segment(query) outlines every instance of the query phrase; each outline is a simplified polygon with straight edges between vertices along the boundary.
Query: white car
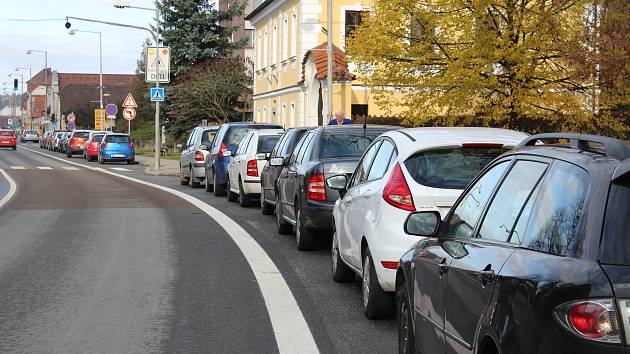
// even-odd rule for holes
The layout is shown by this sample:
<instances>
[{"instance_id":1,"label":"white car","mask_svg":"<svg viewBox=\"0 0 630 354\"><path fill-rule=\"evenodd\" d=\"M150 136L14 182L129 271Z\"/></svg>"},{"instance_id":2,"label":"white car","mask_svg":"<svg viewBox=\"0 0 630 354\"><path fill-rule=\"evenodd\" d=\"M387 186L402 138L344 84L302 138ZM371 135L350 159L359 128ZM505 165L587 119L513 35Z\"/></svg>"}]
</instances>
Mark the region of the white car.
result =
<instances>
[{"instance_id":1,"label":"white car","mask_svg":"<svg viewBox=\"0 0 630 354\"><path fill-rule=\"evenodd\" d=\"M210 146L219 127L220 126L202 126L193 129L184 145L178 144L178 148L182 149L180 157L180 185L189 185L194 188L199 187L201 183L205 178L205 169L204 164Z\"/></svg>"},{"instance_id":2,"label":"white car","mask_svg":"<svg viewBox=\"0 0 630 354\"><path fill-rule=\"evenodd\" d=\"M497 156L514 147L528 135L510 130L487 128L412 128L384 133L367 149L350 180L344 174L327 178L328 187L339 190L342 196L336 203L333 211L334 225L332 248L332 275L334 280L340 282L353 280L356 272L362 279L363 305L365 315L369 318L386 317L392 315L397 267L400 257L420 239L404 232L405 221L411 212L433 210L445 216L463 190L482 169Z\"/></svg>"},{"instance_id":3,"label":"white car","mask_svg":"<svg viewBox=\"0 0 630 354\"><path fill-rule=\"evenodd\" d=\"M228 201L235 202L238 198L242 207L250 206L252 197L258 197L261 192L261 182L260 175L273 148L284 132L282 129L266 129L264 130L254 130L249 132L241 141L235 155L230 161L227 168L228 177L227 192L227 197Z\"/></svg>"}]
</instances>

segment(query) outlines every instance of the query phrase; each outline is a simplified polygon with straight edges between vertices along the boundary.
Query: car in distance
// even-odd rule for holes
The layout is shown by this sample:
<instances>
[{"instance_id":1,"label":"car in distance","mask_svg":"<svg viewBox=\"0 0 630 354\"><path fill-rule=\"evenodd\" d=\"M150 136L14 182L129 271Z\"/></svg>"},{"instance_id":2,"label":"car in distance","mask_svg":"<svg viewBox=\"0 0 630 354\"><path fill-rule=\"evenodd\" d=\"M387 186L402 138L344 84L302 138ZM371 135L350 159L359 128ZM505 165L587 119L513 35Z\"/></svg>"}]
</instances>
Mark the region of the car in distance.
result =
<instances>
[{"instance_id":1,"label":"car in distance","mask_svg":"<svg viewBox=\"0 0 630 354\"><path fill-rule=\"evenodd\" d=\"M21 142L25 143L30 142L31 142L35 143L39 141L39 137L36 131L30 130L25 130L21 136Z\"/></svg>"},{"instance_id":2,"label":"car in distance","mask_svg":"<svg viewBox=\"0 0 630 354\"><path fill-rule=\"evenodd\" d=\"M83 153L86 147L86 143L89 139L91 132L90 130L74 130L68 138L66 146L66 150L65 152L67 157L70 158L75 154L79 154L83 155Z\"/></svg>"},{"instance_id":3,"label":"car in distance","mask_svg":"<svg viewBox=\"0 0 630 354\"><path fill-rule=\"evenodd\" d=\"M630 242L627 235L630 228L630 148L621 141L597 136L552 133L531 136L514 149L493 161L466 189L443 221L437 211L421 211L411 214L404 226L409 234L427 237L402 256L396 279L399 326L399 351L409 353L486 353L627 354L630 335Z\"/></svg>"},{"instance_id":4,"label":"car in distance","mask_svg":"<svg viewBox=\"0 0 630 354\"><path fill-rule=\"evenodd\" d=\"M255 130L248 133L239 144L239 147L228 165L228 174L227 197L228 201L234 202L239 199L241 207L250 206L252 197L260 197L261 189L260 171L267 164L267 160L274 147L284 132L282 129L265 129L263 130Z\"/></svg>"},{"instance_id":5,"label":"car in distance","mask_svg":"<svg viewBox=\"0 0 630 354\"><path fill-rule=\"evenodd\" d=\"M264 129L282 129L282 126L274 124L245 122L233 122L221 125L218 130L214 138L208 154L204 163L205 174L204 178L206 182L205 184L207 192L214 192L214 196L225 196L227 181L227 167L233 155L236 151L239 143L246 134L251 130Z\"/></svg>"},{"instance_id":6,"label":"car in distance","mask_svg":"<svg viewBox=\"0 0 630 354\"><path fill-rule=\"evenodd\" d=\"M364 127L360 125L318 127L306 132L295 147L277 181L277 194L276 209L278 232L284 234L295 231L298 250L304 251L312 249L318 239L327 238L331 235L333 227L332 212L336 201L339 197L338 191L328 188L325 183L326 178L341 174L351 175L363 153L376 137L387 131L398 129L400 127L374 125Z\"/></svg>"},{"instance_id":7,"label":"car in distance","mask_svg":"<svg viewBox=\"0 0 630 354\"><path fill-rule=\"evenodd\" d=\"M210 146L219 127L217 126L206 126L202 127L197 127L193 129L184 145L178 145L178 148L183 149L180 158L180 181L181 185L185 185L190 184L191 187L197 188L205 177L205 172L204 163Z\"/></svg>"},{"instance_id":8,"label":"car in distance","mask_svg":"<svg viewBox=\"0 0 630 354\"><path fill-rule=\"evenodd\" d=\"M84 151L83 157L89 161L94 161L98 159L99 149L102 140L106 133L104 132L94 132L86 143L86 148Z\"/></svg>"},{"instance_id":9,"label":"car in distance","mask_svg":"<svg viewBox=\"0 0 630 354\"><path fill-rule=\"evenodd\" d=\"M271 215L275 212L277 181L279 176L295 146L305 132L311 128L289 128L278 141L274 147L269 157L269 162L265 164L260 174L261 186L261 193L260 197L261 209L261 213L265 215Z\"/></svg>"},{"instance_id":10,"label":"car in distance","mask_svg":"<svg viewBox=\"0 0 630 354\"><path fill-rule=\"evenodd\" d=\"M125 162L128 164L134 163L135 159L135 150L128 134L116 133L107 132L103 138L99 147L98 158L98 163L103 164L107 162Z\"/></svg>"},{"instance_id":11,"label":"car in distance","mask_svg":"<svg viewBox=\"0 0 630 354\"><path fill-rule=\"evenodd\" d=\"M0 147L4 147L11 148L16 151L17 145L17 137L14 131L9 129L0 129Z\"/></svg>"},{"instance_id":12,"label":"car in distance","mask_svg":"<svg viewBox=\"0 0 630 354\"><path fill-rule=\"evenodd\" d=\"M63 133L60 138L59 147L59 152L63 154L65 154L67 150L67 146L68 140L72 132L63 132Z\"/></svg>"},{"instance_id":13,"label":"car in distance","mask_svg":"<svg viewBox=\"0 0 630 354\"><path fill-rule=\"evenodd\" d=\"M394 298L396 271L399 259L419 238L405 234L403 226L410 212L431 210L445 215L467 185L487 164L506 151L515 147L529 135L505 129L455 127L451 128L415 128L386 132L374 141L364 154L351 178L343 174L331 177L327 181L329 187L339 190L342 196L335 204L333 214L334 228L331 258L332 277L336 281L344 282L355 279L355 273L362 277L363 309L365 316L373 319L391 316L394 312Z\"/></svg>"},{"instance_id":14,"label":"car in distance","mask_svg":"<svg viewBox=\"0 0 630 354\"><path fill-rule=\"evenodd\" d=\"M54 153L55 152L61 151L61 146L60 144L65 132L56 132L51 139L51 149Z\"/></svg>"}]
</instances>

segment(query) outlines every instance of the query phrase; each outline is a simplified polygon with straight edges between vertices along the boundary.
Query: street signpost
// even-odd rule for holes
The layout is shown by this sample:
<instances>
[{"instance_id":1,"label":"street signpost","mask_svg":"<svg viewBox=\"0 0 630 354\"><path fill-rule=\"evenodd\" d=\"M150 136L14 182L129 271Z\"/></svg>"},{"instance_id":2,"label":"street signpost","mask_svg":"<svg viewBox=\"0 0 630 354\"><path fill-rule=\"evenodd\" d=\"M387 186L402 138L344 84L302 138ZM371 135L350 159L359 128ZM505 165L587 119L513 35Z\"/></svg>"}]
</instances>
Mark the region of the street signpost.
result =
<instances>
[{"instance_id":1,"label":"street signpost","mask_svg":"<svg viewBox=\"0 0 630 354\"><path fill-rule=\"evenodd\" d=\"M136 108L138 107L136 102L132 94L133 93L128 93L122 105L123 107L127 107Z\"/></svg>"},{"instance_id":2,"label":"street signpost","mask_svg":"<svg viewBox=\"0 0 630 354\"><path fill-rule=\"evenodd\" d=\"M135 119L136 115L135 107L136 108L137 108L137 104L132 94L133 93L128 93L122 105L124 107L122 114L124 119L125 118L128 122L128 134L130 134L130 130L131 120Z\"/></svg>"},{"instance_id":3,"label":"street signpost","mask_svg":"<svg viewBox=\"0 0 630 354\"><path fill-rule=\"evenodd\" d=\"M118 109L117 105L113 104L108 104L105 109L106 114L108 119L115 120L116 118L116 114L118 113ZM110 122L110 126L113 130L113 126L114 122Z\"/></svg>"},{"instance_id":4,"label":"street signpost","mask_svg":"<svg viewBox=\"0 0 630 354\"><path fill-rule=\"evenodd\" d=\"M72 112L66 116L66 123L67 121L66 127L67 129L72 130L76 129L76 125L75 123L76 117L74 113ZM61 121L60 122L61 124Z\"/></svg>"},{"instance_id":5,"label":"street signpost","mask_svg":"<svg viewBox=\"0 0 630 354\"><path fill-rule=\"evenodd\" d=\"M145 82L156 82L156 72L159 76L159 83L170 83L170 48L166 47L160 47L159 50L155 47L147 47L146 58L147 67L145 71Z\"/></svg>"},{"instance_id":6,"label":"street signpost","mask_svg":"<svg viewBox=\"0 0 630 354\"><path fill-rule=\"evenodd\" d=\"M157 87L159 88L152 87L150 90L150 100L154 102L162 102L165 100L165 96L164 89L163 87Z\"/></svg>"}]
</instances>

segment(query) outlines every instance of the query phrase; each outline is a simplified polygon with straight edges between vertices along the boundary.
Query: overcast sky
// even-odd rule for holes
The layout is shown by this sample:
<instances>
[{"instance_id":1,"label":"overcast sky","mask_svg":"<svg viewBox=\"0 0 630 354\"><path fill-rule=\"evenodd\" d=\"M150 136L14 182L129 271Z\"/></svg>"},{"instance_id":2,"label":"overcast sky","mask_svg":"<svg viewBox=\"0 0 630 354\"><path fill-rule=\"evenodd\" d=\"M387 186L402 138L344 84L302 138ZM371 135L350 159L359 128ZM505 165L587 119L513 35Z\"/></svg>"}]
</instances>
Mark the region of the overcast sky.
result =
<instances>
[{"instance_id":1,"label":"overcast sky","mask_svg":"<svg viewBox=\"0 0 630 354\"><path fill-rule=\"evenodd\" d=\"M2 83L10 81L8 76L17 67L32 67L33 76L44 67L44 53L25 54L28 49L48 51L48 67L61 72L86 73L98 73L99 67L98 34L80 33L70 36L64 26L66 16L72 16L148 27L154 20L154 12L132 9L114 9L112 0L0 0L0 90L4 87ZM139 57L144 39L150 36L149 32L78 21L72 21L72 28L102 32L103 46L103 73L134 73L136 66L136 61ZM132 5L147 7L153 7L152 0L131 0ZM55 21L37 22L16 22L7 19L60 19ZM21 71L24 75L24 80L28 80L28 71Z\"/></svg>"}]
</instances>

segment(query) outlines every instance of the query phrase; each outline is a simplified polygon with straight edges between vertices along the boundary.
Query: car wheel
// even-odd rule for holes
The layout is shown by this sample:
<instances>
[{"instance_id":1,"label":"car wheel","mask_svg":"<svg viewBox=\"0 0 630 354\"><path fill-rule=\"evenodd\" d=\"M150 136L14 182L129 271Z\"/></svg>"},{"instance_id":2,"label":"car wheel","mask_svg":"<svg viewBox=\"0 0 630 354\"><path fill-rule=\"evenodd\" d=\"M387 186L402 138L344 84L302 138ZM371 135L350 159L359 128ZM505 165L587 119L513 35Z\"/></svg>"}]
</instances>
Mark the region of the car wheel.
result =
<instances>
[{"instance_id":1,"label":"car wheel","mask_svg":"<svg viewBox=\"0 0 630 354\"><path fill-rule=\"evenodd\" d=\"M271 215L275 212L274 211L275 208L271 205L265 202L264 194L264 190L261 183L261 194L260 199L261 213L264 215Z\"/></svg>"},{"instance_id":2,"label":"car wheel","mask_svg":"<svg viewBox=\"0 0 630 354\"><path fill-rule=\"evenodd\" d=\"M189 169L190 176L189 180L191 189L192 188L198 188L200 187L200 183L194 176L193 171L191 166Z\"/></svg>"},{"instance_id":3,"label":"car wheel","mask_svg":"<svg viewBox=\"0 0 630 354\"><path fill-rule=\"evenodd\" d=\"M127 160L127 164L130 165L134 164L135 160L133 159L129 159L131 160Z\"/></svg>"},{"instance_id":4,"label":"car wheel","mask_svg":"<svg viewBox=\"0 0 630 354\"><path fill-rule=\"evenodd\" d=\"M285 221L282 216L282 210L280 202L278 193L276 193L276 207L277 227L278 233L282 235L286 235L291 233L292 229L292 225Z\"/></svg>"},{"instance_id":5,"label":"car wheel","mask_svg":"<svg viewBox=\"0 0 630 354\"><path fill-rule=\"evenodd\" d=\"M189 178L186 178L183 173L183 170L180 165L180 185L185 186L189 184Z\"/></svg>"},{"instance_id":6,"label":"car wheel","mask_svg":"<svg viewBox=\"0 0 630 354\"><path fill-rule=\"evenodd\" d=\"M210 180L208 176L208 172L209 171L205 170L205 191L208 192L212 192L213 190L213 185L214 184L210 183Z\"/></svg>"},{"instance_id":7,"label":"car wheel","mask_svg":"<svg viewBox=\"0 0 630 354\"><path fill-rule=\"evenodd\" d=\"M227 196L227 200L230 202L236 202L238 198L238 197L235 193L231 191L231 185L229 177L228 176L228 181L226 191Z\"/></svg>"},{"instance_id":8,"label":"car wheel","mask_svg":"<svg viewBox=\"0 0 630 354\"><path fill-rule=\"evenodd\" d=\"M245 192L243 186L242 180L239 178L239 198L240 202L239 203L241 207L249 207L251 204L251 200L249 196Z\"/></svg>"},{"instance_id":9,"label":"car wheel","mask_svg":"<svg viewBox=\"0 0 630 354\"><path fill-rule=\"evenodd\" d=\"M302 221L302 215L301 208L298 206L296 209L296 217L295 232L297 244L297 249L300 251L308 251L313 249L314 239L314 235L311 231L307 230ZM296 200L296 204L298 203Z\"/></svg>"},{"instance_id":10,"label":"car wheel","mask_svg":"<svg viewBox=\"0 0 630 354\"><path fill-rule=\"evenodd\" d=\"M335 229L333 232L333 236L331 254L331 260L332 276L334 281L339 282L348 282L354 279L355 274L343 261L340 256L338 246L337 233Z\"/></svg>"},{"instance_id":11,"label":"car wheel","mask_svg":"<svg viewBox=\"0 0 630 354\"><path fill-rule=\"evenodd\" d=\"M226 187L218 183L217 176L215 175L213 175L213 187L214 195L219 197L220 196L225 196L226 192Z\"/></svg>"},{"instance_id":12,"label":"car wheel","mask_svg":"<svg viewBox=\"0 0 630 354\"><path fill-rule=\"evenodd\" d=\"M362 284L363 306L365 316L370 319L377 319L391 317L393 310L393 296L382 289L378 281L372 258L368 247L363 261Z\"/></svg>"},{"instance_id":13,"label":"car wheel","mask_svg":"<svg viewBox=\"0 0 630 354\"><path fill-rule=\"evenodd\" d=\"M406 285L404 281L398 285L396 290L397 298L398 340L398 350L399 354L416 354L415 341L415 335L412 322L412 314Z\"/></svg>"},{"instance_id":14,"label":"car wheel","mask_svg":"<svg viewBox=\"0 0 630 354\"><path fill-rule=\"evenodd\" d=\"M13 146L12 149L12 150L16 150L17 148L17 146Z\"/></svg>"},{"instance_id":15,"label":"car wheel","mask_svg":"<svg viewBox=\"0 0 630 354\"><path fill-rule=\"evenodd\" d=\"M72 158L72 154L69 150L66 154L67 158Z\"/></svg>"}]
</instances>

